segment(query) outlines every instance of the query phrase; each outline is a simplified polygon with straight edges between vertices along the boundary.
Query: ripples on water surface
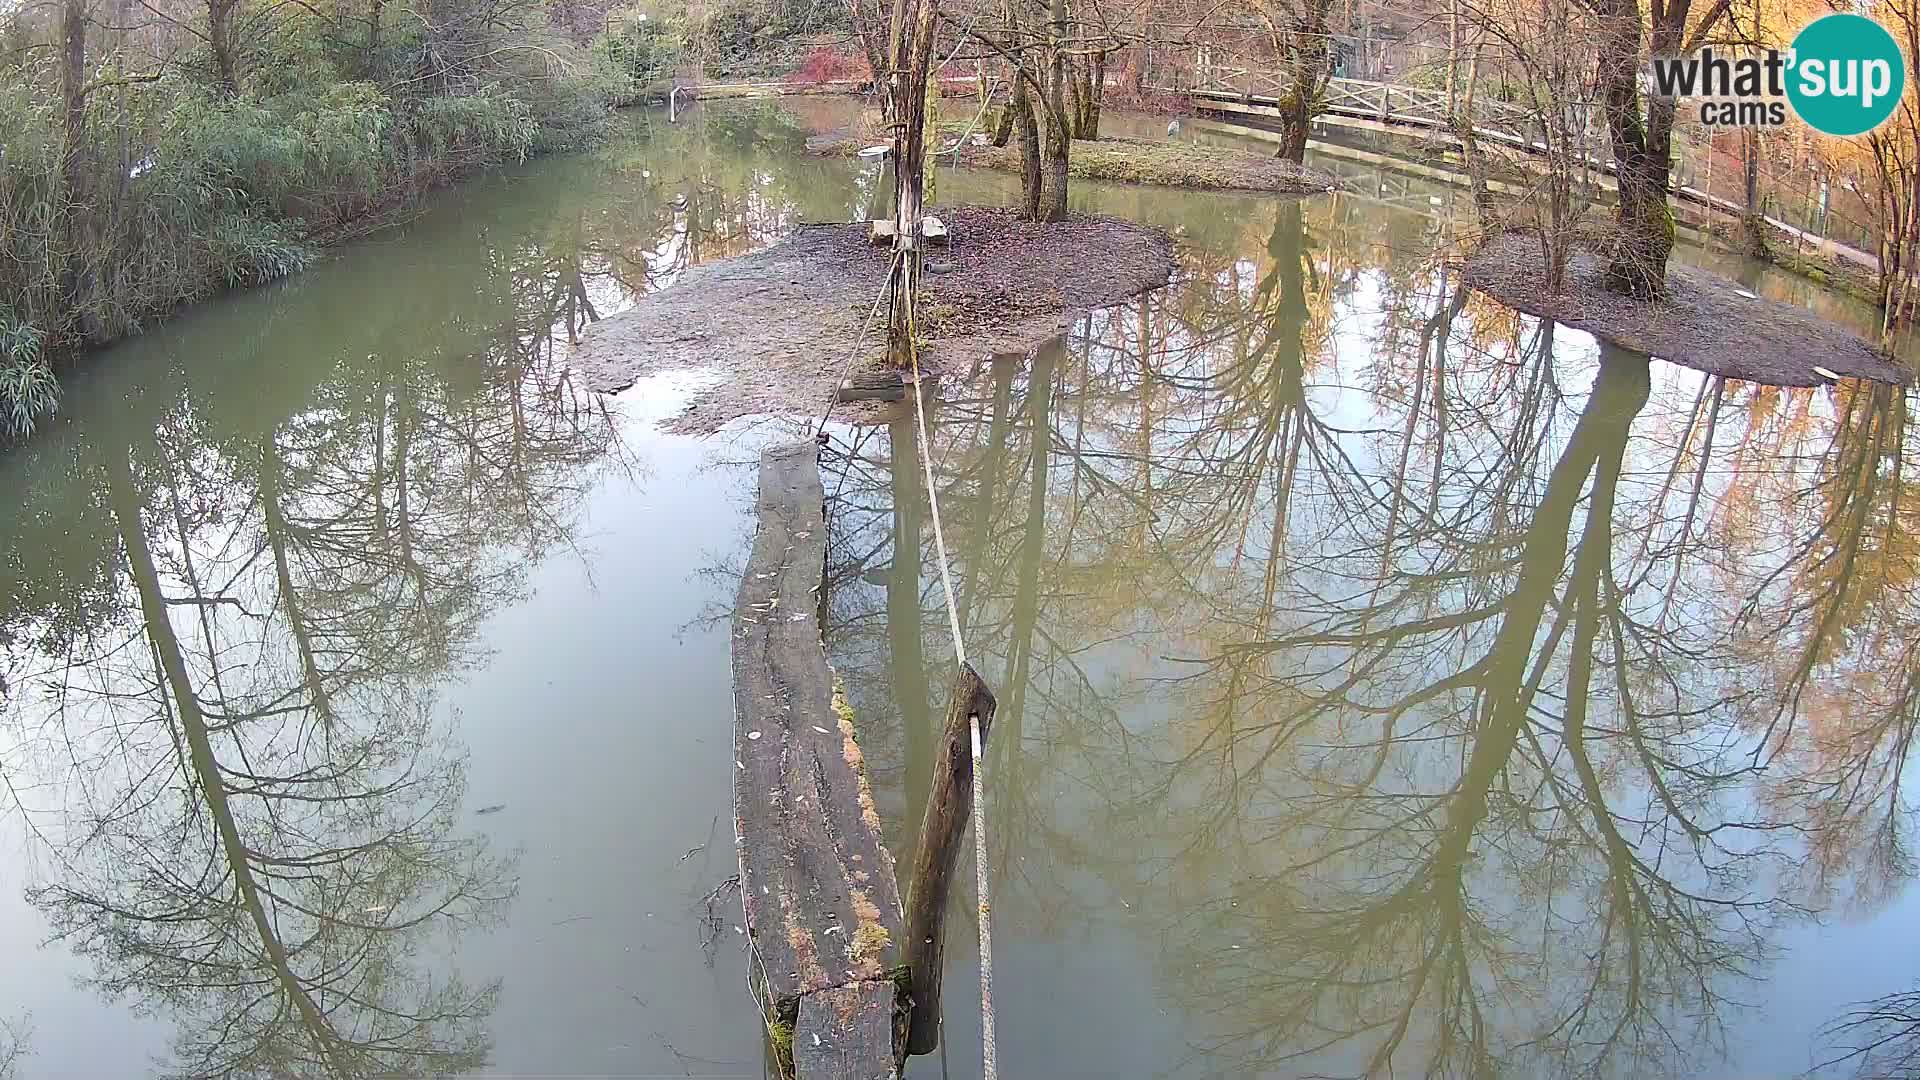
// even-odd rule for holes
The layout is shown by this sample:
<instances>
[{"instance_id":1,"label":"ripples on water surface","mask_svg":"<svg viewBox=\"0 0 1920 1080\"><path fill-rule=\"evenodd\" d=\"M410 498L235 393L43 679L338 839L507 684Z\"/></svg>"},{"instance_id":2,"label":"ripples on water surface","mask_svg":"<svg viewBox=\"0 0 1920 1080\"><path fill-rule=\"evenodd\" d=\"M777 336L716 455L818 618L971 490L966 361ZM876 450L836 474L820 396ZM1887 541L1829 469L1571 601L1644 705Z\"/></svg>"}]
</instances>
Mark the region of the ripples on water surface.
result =
<instances>
[{"instance_id":1,"label":"ripples on water surface","mask_svg":"<svg viewBox=\"0 0 1920 1080\"><path fill-rule=\"evenodd\" d=\"M1438 256L1452 236L1440 218L1353 195L1298 201L1087 187L1079 204L1176 228L1188 249L1175 287L1088 318L1065 340L954 385L933 419L932 450L969 650L1000 694L990 780L1001 1060L1023 1075L1797 1076L1849 1041L1821 1026L1912 983L1911 815L1901 783L1919 708L1906 391L1864 385L1805 392L1714 381L1465 296ZM0 464L8 506L0 619L0 887L0 1008L20 1075L761 1074L733 907L710 923L700 898L732 872L726 611L750 522L754 448L784 425L743 425L704 443L657 432L701 375L659 376L600 400L565 375L568 336L698 263L770 243L800 222L863 214L880 178L799 152L802 129L766 108L703 109L675 128L640 114L613 147L451 193L423 217L283 286L212 303L110 353L73 385L69 422ZM894 851L911 850L948 661L931 526L911 429L904 419L844 431L830 460L829 650L855 701ZM950 1065L975 1071L971 950L953 949ZM1005 200L1010 177L943 177L945 199Z\"/></svg>"}]
</instances>

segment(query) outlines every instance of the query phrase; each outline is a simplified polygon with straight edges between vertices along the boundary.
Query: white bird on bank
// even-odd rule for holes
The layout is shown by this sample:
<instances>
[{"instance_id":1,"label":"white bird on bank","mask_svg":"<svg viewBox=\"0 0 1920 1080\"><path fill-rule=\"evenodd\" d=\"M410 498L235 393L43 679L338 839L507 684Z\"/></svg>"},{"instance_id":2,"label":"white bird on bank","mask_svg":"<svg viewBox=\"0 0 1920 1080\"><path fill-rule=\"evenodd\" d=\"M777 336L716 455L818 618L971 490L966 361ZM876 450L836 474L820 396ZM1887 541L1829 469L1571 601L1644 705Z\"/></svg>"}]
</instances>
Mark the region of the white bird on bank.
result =
<instances>
[{"instance_id":1,"label":"white bird on bank","mask_svg":"<svg viewBox=\"0 0 1920 1080\"><path fill-rule=\"evenodd\" d=\"M1166 129L1166 135L1170 138L1176 135L1180 129L1180 120L1177 118L1169 122Z\"/></svg>"}]
</instances>

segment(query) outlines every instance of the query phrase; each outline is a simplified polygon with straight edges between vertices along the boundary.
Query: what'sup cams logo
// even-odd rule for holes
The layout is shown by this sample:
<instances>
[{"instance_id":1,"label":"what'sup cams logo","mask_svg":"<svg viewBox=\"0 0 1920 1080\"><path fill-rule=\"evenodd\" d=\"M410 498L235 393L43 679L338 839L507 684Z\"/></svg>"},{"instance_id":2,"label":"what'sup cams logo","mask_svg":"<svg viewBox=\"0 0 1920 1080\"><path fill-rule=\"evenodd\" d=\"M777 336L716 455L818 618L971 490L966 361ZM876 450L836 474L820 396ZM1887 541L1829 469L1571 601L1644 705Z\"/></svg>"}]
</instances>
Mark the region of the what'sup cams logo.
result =
<instances>
[{"instance_id":1,"label":"what'sup cams logo","mask_svg":"<svg viewBox=\"0 0 1920 1080\"><path fill-rule=\"evenodd\" d=\"M1726 57L1708 48L1686 57L1655 57L1653 64L1654 90L1659 96L1698 100L1698 118L1704 125L1723 127L1777 127L1786 124L1788 109L1817 131L1843 137L1868 133L1890 118L1905 89L1906 62L1892 35L1873 19L1853 14L1832 14L1816 20L1803 29L1784 53L1771 48L1757 55Z\"/></svg>"}]
</instances>

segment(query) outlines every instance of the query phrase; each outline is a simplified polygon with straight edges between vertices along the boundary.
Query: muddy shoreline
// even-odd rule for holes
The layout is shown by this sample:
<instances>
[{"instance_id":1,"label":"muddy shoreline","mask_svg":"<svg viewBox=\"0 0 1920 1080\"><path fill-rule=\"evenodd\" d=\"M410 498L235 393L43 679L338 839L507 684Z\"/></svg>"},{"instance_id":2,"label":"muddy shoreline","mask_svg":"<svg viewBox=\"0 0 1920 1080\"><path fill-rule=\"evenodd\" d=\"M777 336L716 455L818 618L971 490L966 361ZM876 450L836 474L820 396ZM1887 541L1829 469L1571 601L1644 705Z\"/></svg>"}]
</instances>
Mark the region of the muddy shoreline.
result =
<instances>
[{"instance_id":1,"label":"muddy shoreline","mask_svg":"<svg viewBox=\"0 0 1920 1080\"><path fill-rule=\"evenodd\" d=\"M708 433L745 416L817 414L825 410L844 369L869 370L884 363L884 326L860 331L885 281L891 252L870 242L865 222L803 226L794 236L763 251L691 269L671 288L640 298L631 309L591 326L568 360L594 390L617 393L644 375L676 370L700 371L719 377L665 426L674 431ZM1111 218L1077 215L1057 223L1033 223L997 207L942 208L952 237L929 248L922 304L921 360L929 376L959 373L1002 354L1024 354L1065 331L1086 313L1167 283L1174 267L1173 241L1160 229Z\"/></svg>"},{"instance_id":2,"label":"muddy shoreline","mask_svg":"<svg viewBox=\"0 0 1920 1080\"><path fill-rule=\"evenodd\" d=\"M1561 293L1547 294L1539 241L1529 233L1511 232L1493 238L1467 260L1465 282L1507 306L1579 329L1624 347L1715 375L1778 386L1820 386L1832 381L1812 370L1818 365L1840 375L1897 384L1909 381L1909 373L1860 336L1803 308L1753 295L1737 282L1702 269L1672 263L1667 270L1668 296L1651 303L1631 299L1607 288L1602 258L1584 249L1573 252Z\"/></svg>"}]
</instances>

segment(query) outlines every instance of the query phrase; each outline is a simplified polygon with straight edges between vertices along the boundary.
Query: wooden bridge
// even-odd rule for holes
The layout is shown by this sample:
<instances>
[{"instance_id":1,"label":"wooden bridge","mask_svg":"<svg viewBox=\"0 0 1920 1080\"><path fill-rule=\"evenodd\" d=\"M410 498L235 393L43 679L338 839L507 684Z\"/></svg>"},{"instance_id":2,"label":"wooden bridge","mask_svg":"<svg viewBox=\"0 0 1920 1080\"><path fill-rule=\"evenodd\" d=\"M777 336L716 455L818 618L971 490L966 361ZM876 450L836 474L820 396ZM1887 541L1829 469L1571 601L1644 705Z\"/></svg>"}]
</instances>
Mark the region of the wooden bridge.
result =
<instances>
[{"instance_id":1,"label":"wooden bridge","mask_svg":"<svg viewBox=\"0 0 1920 1080\"><path fill-rule=\"evenodd\" d=\"M1315 122L1351 129L1423 137L1459 148L1446 90L1334 76L1330 81ZM1156 91L1187 97L1196 111L1242 127L1264 128L1280 116L1279 101L1290 85L1287 75L1254 68L1203 66L1196 78L1157 79ZM1540 136L1539 119L1532 111L1512 103L1475 98L1470 116L1474 139L1533 155L1546 155L1550 149ZM1580 133L1578 152L1606 189L1612 189L1615 166L1610 154L1604 120L1595 102L1567 103L1565 130ZM1763 220L1790 240L1877 272L1878 257L1768 216ZM1745 207L1685 183L1676 183L1671 190L1678 199L1712 213L1744 217Z\"/></svg>"}]
</instances>

